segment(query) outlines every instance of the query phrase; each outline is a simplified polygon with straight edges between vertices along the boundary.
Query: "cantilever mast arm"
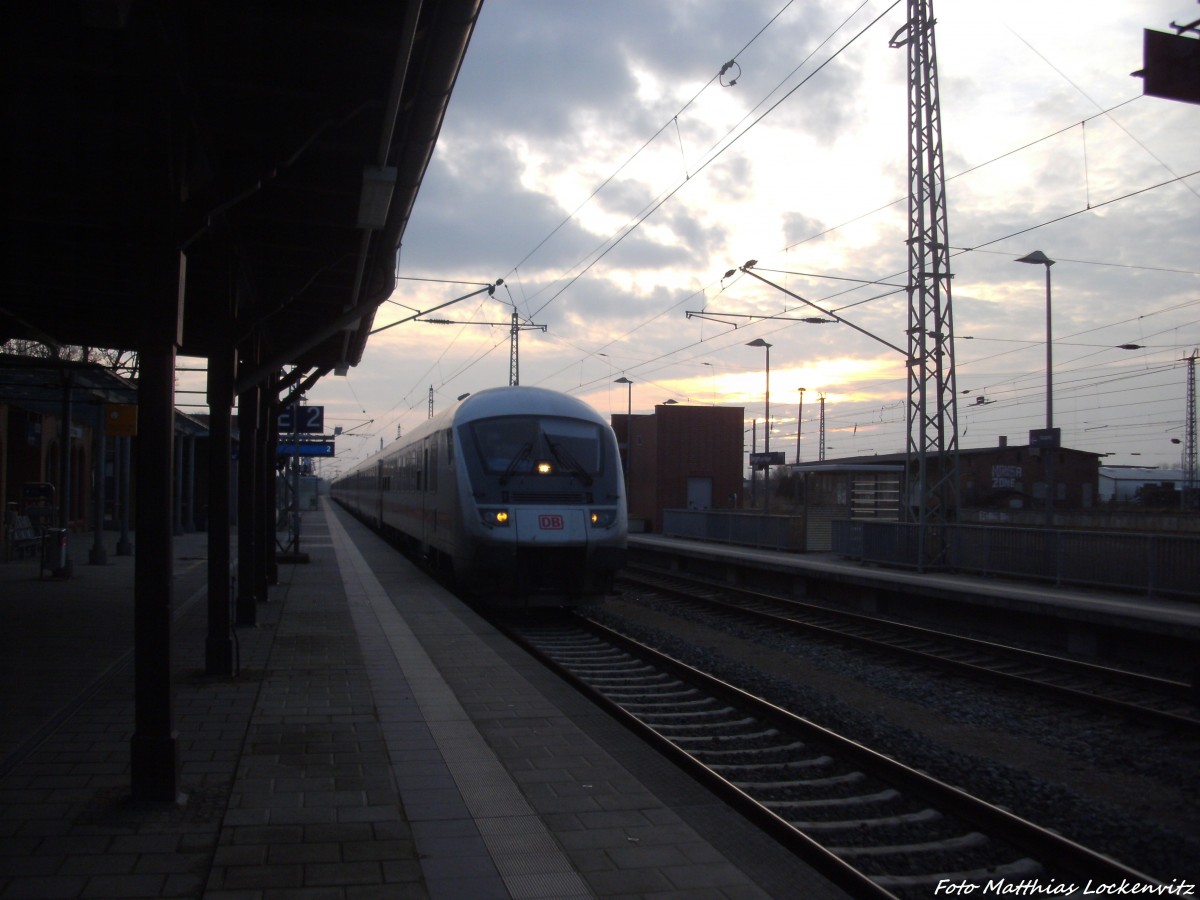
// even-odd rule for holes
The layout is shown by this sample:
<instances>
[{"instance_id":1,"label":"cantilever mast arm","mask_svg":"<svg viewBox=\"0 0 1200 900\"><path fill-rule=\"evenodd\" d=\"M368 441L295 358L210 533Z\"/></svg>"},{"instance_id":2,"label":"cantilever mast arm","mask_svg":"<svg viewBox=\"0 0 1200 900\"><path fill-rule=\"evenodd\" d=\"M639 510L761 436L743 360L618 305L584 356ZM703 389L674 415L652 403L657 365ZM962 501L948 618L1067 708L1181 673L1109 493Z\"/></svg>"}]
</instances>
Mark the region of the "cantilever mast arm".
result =
<instances>
[{"instance_id":1,"label":"cantilever mast arm","mask_svg":"<svg viewBox=\"0 0 1200 900\"><path fill-rule=\"evenodd\" d=\"M777 289L791 297L817 310L827 316L894 350L907 358L909 355L907 351L879 337L832 312L826 310L815 303L760 275L747 266L742 266L739 270Z\"/></svg>"}]
</instances>

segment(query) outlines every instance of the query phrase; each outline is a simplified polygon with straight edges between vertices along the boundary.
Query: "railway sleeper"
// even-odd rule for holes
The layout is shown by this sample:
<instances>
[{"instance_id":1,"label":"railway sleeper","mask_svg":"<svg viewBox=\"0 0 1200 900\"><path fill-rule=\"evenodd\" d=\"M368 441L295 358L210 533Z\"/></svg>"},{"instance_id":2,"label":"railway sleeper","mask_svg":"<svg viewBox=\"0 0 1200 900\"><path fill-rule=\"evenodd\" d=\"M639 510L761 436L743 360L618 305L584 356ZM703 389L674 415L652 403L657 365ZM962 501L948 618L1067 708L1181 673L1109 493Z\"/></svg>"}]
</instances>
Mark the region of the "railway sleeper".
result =
<instances>
[{"instance_id":1,"label":"railway sleeper","mask_svg":"<svg viewBox=\"0 0 1200 900\"><path fill-rule=\"evenodd\" d=\"M593 659L590 663L572 663L567 667L578 677L585 678L592 673L616 677L632 675L645 675L659 672L654 667L632 660L618 664L601 662L597 662Z\"/></svg>"},{"instance_id":2,"label":"railway sleeper","mask_svg":"<svg viewBox=\"0 0 1200 900\"><path fill-rule=\"evenodd\" d=\"M637 678L623 675L619 677L615 674L610 677L585 677L573 668L572 673L594 685L611 685L617 687L631 685L641 687L653 684L668 685L678 684L678 680L660 673L649 676L643 675Z\"/></svg>"},{"instance_id":3,"label":"railway sleeper","mask_svg":"<svg viewBox=\"0 0 1200 900\"><path fill-rule=\"evenodd\" d=\"M757 790L764 791L805 788L821 788L858 783L864 780L866 776L860 772L850 772L845 774L813 779L795 779L786 781L766 782L757 781L739 782L733 782L736 786L749 792Z\"/></svg>"},{"instance_id":4,"label":"railway sleeper","mask_svg":"<svg viewBox=\"0 0 1200 900\"><path fill-rule=\"evenodd\" d=\"M569 663L573 665L594 666L599 660L619 660L628 661L632 659L628 654L618 650L604 651L582 648L577 650L557 649L549 649L544 651L560 663Z\"/></svg>"},{"instance_id":5,"label":"railway sleeper","mask_svg":"<svg viewBox=\"0 0 1200 900\"><path fill-rule=\"evenodd\" d=\"M991 843L987 836L979 832L970 832L947 839L901 845L826 847L828 851L840 857L850 858L882 857L895 855L912 856L930 853L942 853L986 846Z\"/></svg>"},{"instance_id":6,"label":"railway sleeper","mask_svg":"<svg viewBox=\"0 0 1200 900\"><path fill-rule=\"evenodd\" d=\"M700 720L710 720L720 716L733 716L738 714L737 710L727 706L711 707L701 709L683 710L675 709L676 704L659 704L650 706L651 710L661 709L668 706L672 708L664 711L651 711L646 714L647 718L657 722L668 723L673 720L684 722ZM752 719L729 719L725 724L743 724L757 721ZM640 704L629 704L624 707L627 711L632 712L644 705Z\"/></svg>"},{"instance_id":7,"label":"railway sleeper","mask_svg":"<svg viewBox=\"0 0 1200 900\"><path fill-rule=\"evenodd\" d=\"M950 840L941 845L931 841L928 846L908 844L916 848L906 853L900 845L878 848L883 855L860 855L847 858L859 871L871 878L886 877L928 877L936 875L941 879L953 872L959 880L969 878L972 873L987 872L998 866L1003 866L1021 858L1020 851L1010 848L999 847L986 840L979 844L963 846L951 845Z\"/></svg>"},{"instance_id":8,"label":"railway sleeper","mask_svg":"<svg viewBox=\"0 0 1200 900\"><path fill-rule=\"evenodd\" d=\"M938 810L926 808L917 812L871 818L843 820L797 820L789 819L789 823L795 828L803 832L831 831L850 832L889 828L898 828L931 823L944 818Z\"/></svg>"},{"instance_id":9,"label":"railway sleeper","mask_svg":"<svg viewBox=\"0 0 1200 900\"><path fill-rule=\"evenodd\" d=\"M692 736L680 735L670 739L677 744L689 743L688 744L719 742L744 742L754 740L765 740L766 738L778 736L778 732L774 729L759 732L728 735L718 735L708 734Z\"/></svg>"},{"instance_id":10,"label":"railway sleeper","mask_svg":"<svg viewBox=\"0 0 1200 900\"><path fill-rule=\"evenodd\" d=\"M1034 860L1029 858L1022 858L1009 863L970 871L937 873L917 875L875 875L869 876L875 883L886 889L921 888L935 887L944 880L957 884L962 882L975 883L983 883L1000 879L1024 879L1036 877L1044 873L1044 868Z\"/></svg>"},{"instance_id":11,"label":"railway sleeper","mask_svg":"<svg viewBox=\"0 0 1200 900\"><path fill-rule=\"evenodd\" d=\"M626 703L622 706L630 712L645 710L649 711L662 709L667 710L673 710L682 707L700 707L710 705L713 701L711 697L701 697L700 699L684 700L677 700L671 699L659 701L643 701Z\"/></svg>"},{"instance_id":12,"label":"railway sleeper","mask_svg":"<svg viewBox=\"0 0 1200 900\"><path fill-rule=\"evenodd\" d=\"M746 739L756 736L761 733L750 734L744 730L747 726L757 724L753 719L724 720L714 717L710 714L705 714L701 718L690 721L668 721L661 717L648 717L643 720L648 726L661 733L670 732L681 733L681 737L686 738L693 734L697 740L711 739L713 730L720 729L725 734ZM737 731L732 729L743 729Z\"/></svg>"},{"instance_id":13,"label":"railway sleeper","mask_svg":"<svg viewBox=\"0 0 1200 900\"><path fill-rule=\"evenodd\" d=\"M833 763L833 758L826 755L803 760L767 763L718 764L710 764L708 768L721 774L740 772L779 772L796 771L827 766Z\"/></svg>"},{"instance_id":14,"label":"railway sleeper","mask_svg":"<svg viewBox=\"0 0 1200 900\"><path fill-rule=\"evenodd\" d=\"M761 748L741 749L698 749L695 754L700 758L717 757L730 757L738 755L755 755L762 756L775 753L786 753L791 754L807 748L803 742L797 741L782 745L775 745Z\"/></svg>"},{"instance_id":15,"label":"railway sleeper","mask_svg":"<svg viewBox=\"0 0 1200 900\"><path fill-rule=\"evenodd\" d=\"M682 701L675 698L694 697L703 697L706 701L710 697L693 688L683 690L656 690L652 693L655 699L662 699L667 703L694 702L692 701ZM627 688L615 687L606 690L606 694L613 696L628 694L638 697L644 696L646 691L639 688Z\"/></svg>"},{"instance_id":16,"label":"railway sleeper","mask_svg":"<svg viewBox=\"0 0 1200 900\"><path fill-rule=\"evenodd\" d=\"M825 798L806 800L776 800L759 801L762 806L772 809L828 809L843 808L893 802L901 799L901 794L897 790L889 788L873 794L859 795L847 797Z\"/></svg>"}]
</instances>

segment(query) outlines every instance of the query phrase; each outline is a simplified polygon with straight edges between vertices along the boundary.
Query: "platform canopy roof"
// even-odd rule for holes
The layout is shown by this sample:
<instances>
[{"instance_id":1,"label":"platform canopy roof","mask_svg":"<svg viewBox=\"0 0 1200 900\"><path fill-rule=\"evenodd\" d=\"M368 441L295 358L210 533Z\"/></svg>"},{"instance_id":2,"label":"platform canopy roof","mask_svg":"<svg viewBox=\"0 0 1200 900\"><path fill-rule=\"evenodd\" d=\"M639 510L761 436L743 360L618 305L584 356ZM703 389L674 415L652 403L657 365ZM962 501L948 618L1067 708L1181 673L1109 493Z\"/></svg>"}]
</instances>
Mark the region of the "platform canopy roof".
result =
<instances>
[{"instance_id":1,"label":"platform canopy roof","mask_svg":"<svg viewBox=\"0 0 1200 900\"><path fill-rule=\"evenodd\" d=\"M3 77L3 270L0 274L0 338L128 349L175 334L175 311L183 305L180 353L210 358L258 341L263 365L326 369L360 361L376 306L392 292L397 252L439 132L482 0L357 0L345 3L247 2L243 0L78 0L71 2L7 3L0 13ZM176 289L182 259L185 273L182 302Z\"/></svg>"}]
</instances>

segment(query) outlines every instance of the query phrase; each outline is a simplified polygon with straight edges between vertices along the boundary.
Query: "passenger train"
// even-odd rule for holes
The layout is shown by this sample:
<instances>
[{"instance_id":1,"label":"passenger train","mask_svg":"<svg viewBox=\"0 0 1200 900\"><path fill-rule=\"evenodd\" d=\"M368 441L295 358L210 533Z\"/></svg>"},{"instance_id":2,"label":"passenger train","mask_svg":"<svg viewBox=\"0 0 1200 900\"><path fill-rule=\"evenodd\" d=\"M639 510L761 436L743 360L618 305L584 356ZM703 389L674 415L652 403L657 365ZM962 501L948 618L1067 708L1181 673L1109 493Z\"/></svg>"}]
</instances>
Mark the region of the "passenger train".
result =
<instances>
[{"instance_id":1,"label":"passenger train","mask_svg":"<svg viewBox=\"0 0 1200 900\"><path fill-rule=\"evenodd\" d=\"M465 398L375 454L332 483L331 497L389 538L397 539L436 568L452 572L455 585L490 605L513 607L576 605L597 600L610 589L614 574L625 565L628 526L625 488L617 442L611 427L597 412L577 398L541 388L514 386L483 390Z\"/></svg>"}]
</instances>

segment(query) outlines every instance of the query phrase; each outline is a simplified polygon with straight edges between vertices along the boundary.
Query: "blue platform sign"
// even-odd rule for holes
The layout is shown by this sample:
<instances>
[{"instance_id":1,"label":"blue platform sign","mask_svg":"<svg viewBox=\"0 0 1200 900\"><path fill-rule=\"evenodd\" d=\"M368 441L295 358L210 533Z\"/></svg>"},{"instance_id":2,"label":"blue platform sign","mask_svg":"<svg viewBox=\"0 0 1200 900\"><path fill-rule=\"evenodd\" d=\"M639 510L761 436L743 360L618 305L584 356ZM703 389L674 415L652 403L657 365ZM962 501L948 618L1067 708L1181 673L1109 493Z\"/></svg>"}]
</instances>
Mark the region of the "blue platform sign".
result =
<instances>
[{"instance_id":1,"label":"blue platform sign","mask_svg":"<svg viewBox=\"0 0 1200 900\"><path fill-rule=\"evenodd\" d=\"M335 444L331 441L301 441L297 443L282 442L277 445L277 456L322 457L334 457Z\"/></svg>"},{"instance_id":2,"label":"blue platform sign","mask_svg":"<svg viewBox=\"0 0 1200 900\"><path fill-rule=\"evenodd\" d=\"M1049 449L1057 449L1061 447L1061 428L1047 428L1045 429L1033 429L1029 431L1029 446L1032 448Z\"/></svg>"},{"instance_id":3,"label":"blue platform sign","mask_svg":"<svg viewBox=\"0 0 1200 900\"><path fill-rule=\"evenodd\" d=\"M785 465L784 451L773 451L771 452L758 452L749 454L749 461L752 468L758 470L765 470L772 465Z\"/></svg>"},{"instance_id":4,"label":"blue platform sign","mask_svg":"<svg viewBox=\"0 0 1200 900\"><path fill-rule=\"evenodd\" d=\"M293 404L282 410L278 417L278 429L281 436L296 433L315 433L319 434L324 432L323 420L324 406L306 406Z\"/></svg>"}]
</instances>

